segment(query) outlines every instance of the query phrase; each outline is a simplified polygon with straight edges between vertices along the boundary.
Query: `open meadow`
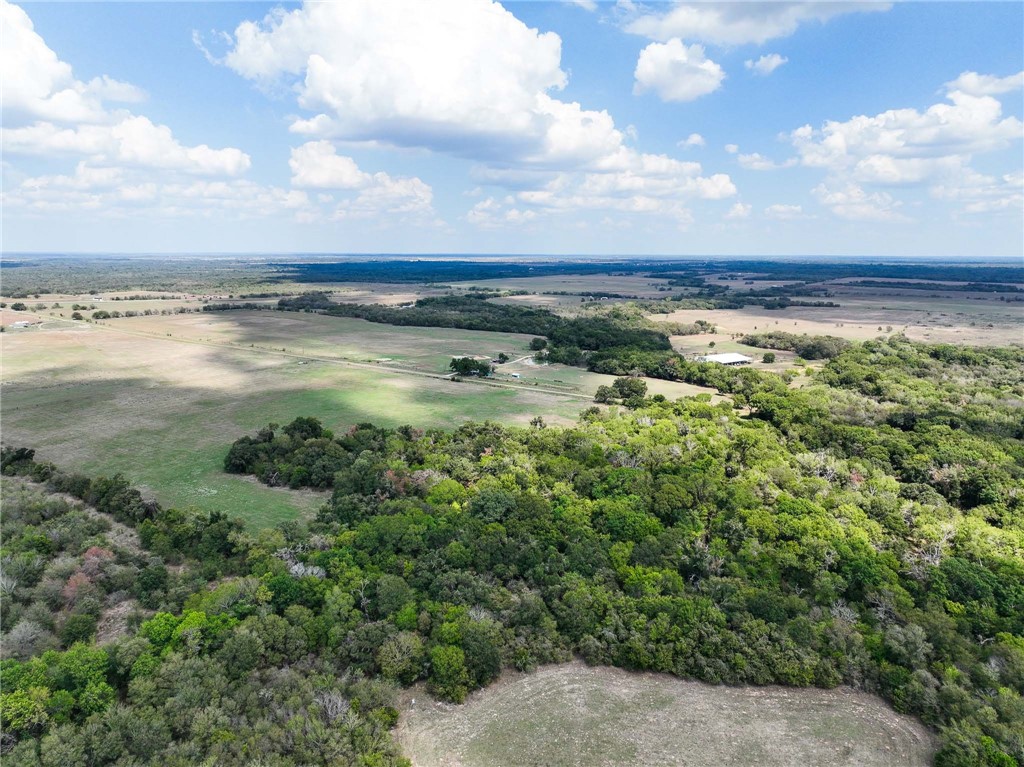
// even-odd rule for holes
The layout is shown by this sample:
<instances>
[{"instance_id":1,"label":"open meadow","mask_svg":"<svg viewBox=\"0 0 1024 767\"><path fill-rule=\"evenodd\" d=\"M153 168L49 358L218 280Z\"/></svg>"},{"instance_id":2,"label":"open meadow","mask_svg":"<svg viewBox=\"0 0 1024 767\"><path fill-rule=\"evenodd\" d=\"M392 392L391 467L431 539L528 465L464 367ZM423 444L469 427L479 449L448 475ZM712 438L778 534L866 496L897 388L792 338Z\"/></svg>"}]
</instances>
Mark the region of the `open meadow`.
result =
<instances>
[{"instance_id":1,"label":"open meadow","mask_svg":"<svg viewBox=\"0 0 1024 767\"><path fill-rule=\"evenodd\" d=\"M897 714L878 697L842 688L834 690L713 686L660 674L631 672L574 663L545 667L528 675L508 673L501 681L470 696L463 706L432 701L422 689L406 691L398 739L415 767L686 767L791 767L797 765L820 767L923 767L930 764L935 740L917 720Z\"/></svg>"},{"instance_id":2,"label":"open meadow","mask_svg":"<svg viewBox=\"0 0 1024 767\"><path fill-rule=\"evenodd\" d=\"M165 505L223 510L258 527L313 513L323 501L323 494L270 488L222 471L222 459L232 441L271 422L287 423L297 415L312 415L338 431L365 421L391 426L448 427L473 419L525 423L540 414L550 423L570 423L590 401L585 394L520 385L501 386L441 379L452 353L492 354L525 346L524 338L466 331L396 328L354 320L273 312L231 312L131 318L91 324L47 319L33 327L3 333L2 412L5 443L36 447L41 458L93 475L121 472ZM344 353L360 359L390 357L410 370L344 362ZM37 318L28 313L6 311L2 321ZM327 329L312 333L319 322Z\"/></svg>"}]
</instances>

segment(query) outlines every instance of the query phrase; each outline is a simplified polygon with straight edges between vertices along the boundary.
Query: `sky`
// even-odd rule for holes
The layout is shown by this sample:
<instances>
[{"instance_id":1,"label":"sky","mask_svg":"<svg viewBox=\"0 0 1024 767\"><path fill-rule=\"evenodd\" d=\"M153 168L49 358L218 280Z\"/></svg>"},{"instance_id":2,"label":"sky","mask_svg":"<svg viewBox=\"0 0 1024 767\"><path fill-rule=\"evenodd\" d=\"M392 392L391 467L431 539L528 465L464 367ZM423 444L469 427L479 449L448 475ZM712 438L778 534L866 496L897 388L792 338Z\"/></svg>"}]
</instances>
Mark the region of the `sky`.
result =
<instances>
[{"instance_id":1,"label":"sky","mask_svg":"<svg viewBox=\"0 0 1024 767\"><path fill-rule=\"evenodd\" d=\"M1024 258L1024 2L749 2L745 3L531 2L376 0L305 3L11 3L1 0L2 252L281 253L482 253L596 255L842 255Z\"/></svg>"}]
</instances>

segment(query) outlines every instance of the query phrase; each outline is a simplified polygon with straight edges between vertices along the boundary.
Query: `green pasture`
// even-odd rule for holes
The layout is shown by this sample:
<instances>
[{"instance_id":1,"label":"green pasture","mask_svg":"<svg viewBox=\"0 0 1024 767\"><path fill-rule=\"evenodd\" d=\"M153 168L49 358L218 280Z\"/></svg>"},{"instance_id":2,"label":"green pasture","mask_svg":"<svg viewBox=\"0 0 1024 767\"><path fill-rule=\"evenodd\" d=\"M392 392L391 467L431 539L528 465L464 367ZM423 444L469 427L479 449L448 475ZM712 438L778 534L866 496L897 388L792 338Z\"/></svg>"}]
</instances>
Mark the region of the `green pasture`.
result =
<instances>
[{"instance_id":1,"label":"green pasture","mask_svg":"<svg viewBox=\"0 0 1024 767\"><path fill-rule=\"evenodd\" d=\"M36 447L40 456L64 467L94 475L121 472L165 505L223 511L244 518L255 528L313 514L325 499L319 494L267 488L247 478L224 474L221 463L231 441L270 422L286 423L299 415L313 415L335 430L343 430L356 423L368 421L388 426L449 427L472 419L525 423L538 414L551 421L571 421L587 403L583 400L530 391L499 388L313 361L302 365L294 358L278 357L254 367L253 360L260 352L230 350L218 353L221 363L245 371L245 385L226 388L198 376L194 385L168 382L158 361L140 367L135 375L81 375L88 365L55 366L33 377L19 364L22 375L4 382L2 402L4 443ZM161 343L172 350L175 344L143 340L139 344Z\"/></svg>"}]
</instances>

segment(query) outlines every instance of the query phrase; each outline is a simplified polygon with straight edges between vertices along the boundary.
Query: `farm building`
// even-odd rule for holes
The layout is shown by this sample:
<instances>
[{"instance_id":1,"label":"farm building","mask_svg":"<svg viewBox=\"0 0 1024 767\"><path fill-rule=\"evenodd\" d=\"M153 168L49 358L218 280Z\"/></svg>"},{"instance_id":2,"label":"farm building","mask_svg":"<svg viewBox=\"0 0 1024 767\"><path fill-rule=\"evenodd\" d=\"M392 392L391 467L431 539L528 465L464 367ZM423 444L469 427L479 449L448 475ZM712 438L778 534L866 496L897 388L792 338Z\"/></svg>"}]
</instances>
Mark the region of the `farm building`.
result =
<instances>
[{"instance_id":1,"label":"farm building","mask_svg":"<svg viewBox=\"0 0 1024 767\"><path fill-rule=\"evenodd\" d=\"M734 366L750 364L753 358L737 353L721 353L719 354L702 355L697 357L697 360L701 362L711 362L729 366Z\"/></svg>"}]
</instances>

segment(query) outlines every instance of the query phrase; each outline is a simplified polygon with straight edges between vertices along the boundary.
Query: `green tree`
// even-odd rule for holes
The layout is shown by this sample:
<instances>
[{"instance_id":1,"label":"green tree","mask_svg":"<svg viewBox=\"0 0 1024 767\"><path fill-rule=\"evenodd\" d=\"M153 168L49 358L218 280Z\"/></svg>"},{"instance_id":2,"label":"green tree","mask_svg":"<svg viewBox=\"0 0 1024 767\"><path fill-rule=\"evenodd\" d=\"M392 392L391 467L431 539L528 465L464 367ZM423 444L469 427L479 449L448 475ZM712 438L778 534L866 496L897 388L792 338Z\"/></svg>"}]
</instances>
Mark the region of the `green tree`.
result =
<instances>
[{"instance_id":1,"label":"green tree","mask_svg":"<svg viewBox=\"0 0 1024 767\"><path fill-rule=\"evenodd\" d=\"M439 697L445 700L458 703L463 702L468 692L470 681L470 676L465 664L465 656L463 650L459 647L443 645L434 648L430 654L431 663L430 686L432 691Z\"/></svg>"}]
</instances>

